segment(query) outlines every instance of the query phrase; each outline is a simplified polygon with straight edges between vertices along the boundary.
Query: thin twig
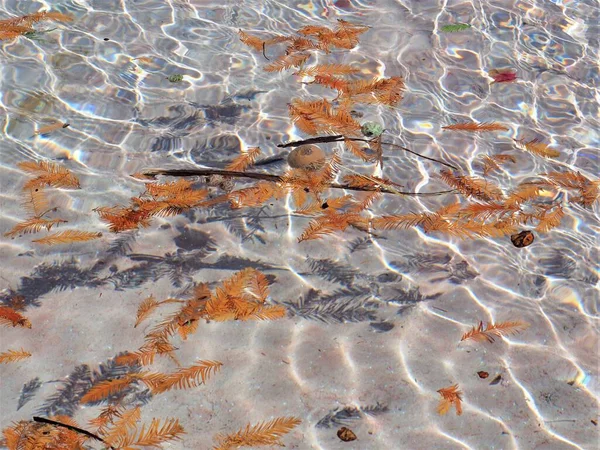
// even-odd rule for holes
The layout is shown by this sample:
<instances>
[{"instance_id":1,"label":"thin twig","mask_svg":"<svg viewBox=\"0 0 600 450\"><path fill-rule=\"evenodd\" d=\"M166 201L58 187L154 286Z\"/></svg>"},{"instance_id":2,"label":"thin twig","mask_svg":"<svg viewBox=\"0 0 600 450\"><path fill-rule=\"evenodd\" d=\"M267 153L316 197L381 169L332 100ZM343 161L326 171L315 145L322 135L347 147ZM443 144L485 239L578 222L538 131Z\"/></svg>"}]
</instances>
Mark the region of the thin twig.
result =
<instances>
[{"instance_id":1,"label":"thin twig","mask_svg":"<svg viewBox=\"0 0 600 450\"><path fill-rule=\"evenodd\" d=\"M177 177L206 176L217 175L235 178L248 178L268 181L277 183L283 181L283 177L278 175L253 172L241 172L218 169L149 169L142 172L143 175L150 178L155 178L159 175ZM377 192L411 196L434 196L457 192L454 190L449 190L426 193L414 192L405 192L387 188L383 186L375 187L365 186L365 187L334 183L329 183L328 188L358 191Z\"/></svg>"},{"instance_id":2,"label":"thin twig","mask_svg":"<svg viewBox=\"0 0 600 450\"><path fill-rule=\"evenodd\" d=\"M368 139L356 138L346 138L342 135L333 135L331 136L322 136L299 141L295 141L277 145L280 148L297 147L303 145L310 144L323 143L340 142L346 139L353 141L368 142L372 141ZM381 142L382 145L386 145L403 150L422 158L438 163L456 170L460 170L458 167L437 159L425 156L402 146L388 142Z\"/></svg>"},{"instance_id":3,"label":"thin twig","mask_svg":"<svg viewBox=\"0 0 600 450\"><path fill-rule=\"evenodd\" d=\"M115 450L115 448L109 444L103 439L96 435L86 430L70 425L59 422L49 419L41 417L34 416L33 421L40 423L44 423L56 426L65 428L87 436L99 441L110 447L111 449Z\"/></svg>"},{"instance_id":4,"label":"thin twig","mask_svg":"<svg viewBox=\"0 0 600 450\"><path fill-rule=\"evenodd\" d=\"M266 48L266 44L264 41L262 44L262 53L265 59L269 61L271 60L267 57L265 52Z\"/></svg>"}]
</instances>

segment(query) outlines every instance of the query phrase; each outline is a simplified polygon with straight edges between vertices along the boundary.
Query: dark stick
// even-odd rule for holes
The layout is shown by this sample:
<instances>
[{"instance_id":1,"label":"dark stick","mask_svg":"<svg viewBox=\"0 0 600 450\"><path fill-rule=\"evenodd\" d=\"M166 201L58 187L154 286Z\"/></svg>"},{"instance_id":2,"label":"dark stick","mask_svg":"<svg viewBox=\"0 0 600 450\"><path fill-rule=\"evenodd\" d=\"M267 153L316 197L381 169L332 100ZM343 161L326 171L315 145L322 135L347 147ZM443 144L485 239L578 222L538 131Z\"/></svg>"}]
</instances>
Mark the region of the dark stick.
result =
<instances>
[{"instance_id":1,"label":"dark stick","mask_svg":"<svg viewBox=\"0 0 600 450\"><path fill-rule=\"evenodd\" d=\"M343 135L333 135L331 136L326 136L311 138L304 140L298 141L294 141L283 144L278 144L277 147L282 148L295 147L308 144L323 143L336 142L343 141L344 137Z\"/></svg>"},{"instance_id":2,"label":"dark stick","mask_svg":"<svg viewBox=\"0 0 600 450\"><path fill-rule=\"evenodd\" d=\"M203 176L219 175L228 177L239 178L248 178L276 182L280 182L283 180L282 176L276 175L253 172L241 172L216 169L149 169L141 173L148 177L154 178L159 175L178 177ZM379 187L363 187L353 186L346 184L331 183L327 187L337 189L343 189L357 191L378 192L412 196L435 196L455 192L454 190L450 190L427 193L405 192L387 188L383 186Z\"/></svg>"},{"instance_id":3,"label":"dark stick","mask_svg":"<svg viewBox=\"0 0 600 450\"><path fill-rule=\"evenodd\" d=\"M266 51L266 45L264 41L262 44L262 53L265 59L269 61L271 60L266 56L265 49Z\"/></svg>"},{"instance_id":4,"label":"dark stick","mask_svg":"<svg viewBox=\"0 0 600 450\"><path fill-rule=\"evenodd\" d=\"M300 141L295 141L277 145L277 147L281 148L296 147L302 145L320 143L340 142L344 140L344 135L333 135L331 136L326 136L311 138ZM423 155L402 146L388 142L381 142L382 145L388 145L405 151L420 157L443 165L451 168L455 170L460 170L457 167L445 162L429 157ZM349 141L371 142L369 139L353 138L347 138Z\"/></svg>"},{"instance_id":5,"label":"dark stick","mask_svg":"<svg viewBox=\"0 0 600 450\"><path fill-rule=\"evenodd\" d=\"M34 416L33 419L36 422L49 424L60 427L63 427L87 436L102 442L107 445L114 450L114 447L110 445L104 440L98 436L86 430L66 424L42 417L38 417Z\"/></svg>"}]
</instances>

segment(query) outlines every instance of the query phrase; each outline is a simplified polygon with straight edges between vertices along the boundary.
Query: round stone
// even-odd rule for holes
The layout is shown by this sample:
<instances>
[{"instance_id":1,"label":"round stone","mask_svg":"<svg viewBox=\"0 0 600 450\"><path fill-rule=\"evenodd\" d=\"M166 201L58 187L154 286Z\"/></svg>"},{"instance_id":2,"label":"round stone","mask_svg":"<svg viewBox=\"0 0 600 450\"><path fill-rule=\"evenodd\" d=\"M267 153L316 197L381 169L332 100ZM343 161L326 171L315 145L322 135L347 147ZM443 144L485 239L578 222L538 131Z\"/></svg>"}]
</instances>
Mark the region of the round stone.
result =
<instances>
[{"instance_id":1,"label":"round stone","mask_svg":"<svg viewBox=\"0 0 600 450\"><path fill-rule=\"evenodd\" d=\"M382 125L378 123L374 122L366 122L361 126L361 131L364 136L368 138L375 138L379 136L383 133L384 129Z\"/></svg>"},{"instance_id":2,"label":"round stone","mask_svg":"<svg viewBox=\"0 0 600 450\"><path fill-rule=\"evenodd\" d=\"M308 145L303 145L298 147L289 153L287 160L290 167L308 170L318 170L323 167L325 160L325 154L322 149L315 145L310 144Z\"/></svg>"}]
</instances>

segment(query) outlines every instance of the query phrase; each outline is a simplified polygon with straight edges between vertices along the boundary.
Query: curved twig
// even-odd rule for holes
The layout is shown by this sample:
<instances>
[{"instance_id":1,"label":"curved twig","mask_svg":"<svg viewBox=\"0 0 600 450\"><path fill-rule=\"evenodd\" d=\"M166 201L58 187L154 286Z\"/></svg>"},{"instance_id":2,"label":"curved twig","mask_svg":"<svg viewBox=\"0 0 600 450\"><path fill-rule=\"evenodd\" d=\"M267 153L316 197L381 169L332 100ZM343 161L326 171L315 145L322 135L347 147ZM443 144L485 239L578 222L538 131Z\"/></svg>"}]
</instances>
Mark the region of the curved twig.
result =
<instances>
[{"instance_id":1,"label":"curved twig","mask_svg":"<svg viewBox=\"0 0 600 450\"><path fill-rule=\"evenodd\" d=\"M158 175L177 177L205 176L218 175L226 177L239 178L246 178L262 180L274 182L283 182L283 177L279 175L268 174L255 172L241 172L209 168L211 169L149 169L142 172L145 177L155 179ZM343 189L357 191L380 192L400 195L415 196L435 196L457 192L454 190L449 190L426 193L399 191L395 189L389 189L384 186L376 187L365 187L353 186L346 184L330 183L328 187L336 189Z\"/></svg>"},{"instance_id":2,"label":"curved twig","mask_svg":"<svg viewBox=\"0 0 600 450\"><path fill-rule=\"evenodd\" d=\"M322 136L299 141L294 141L277 145L277 147L282 148L297 147L301 145L321 143L341 142L345 139L353 141L368 142L372 141L368 139L358 138L346 138L342 135L333 135L331 136ZM425 156L407 148L390 142L381 142L382 145L388 145L392 147L400 149L417 156L443 165L456 170L460 170L458 167L437 159Z\"/></svg>"}]
</instances>

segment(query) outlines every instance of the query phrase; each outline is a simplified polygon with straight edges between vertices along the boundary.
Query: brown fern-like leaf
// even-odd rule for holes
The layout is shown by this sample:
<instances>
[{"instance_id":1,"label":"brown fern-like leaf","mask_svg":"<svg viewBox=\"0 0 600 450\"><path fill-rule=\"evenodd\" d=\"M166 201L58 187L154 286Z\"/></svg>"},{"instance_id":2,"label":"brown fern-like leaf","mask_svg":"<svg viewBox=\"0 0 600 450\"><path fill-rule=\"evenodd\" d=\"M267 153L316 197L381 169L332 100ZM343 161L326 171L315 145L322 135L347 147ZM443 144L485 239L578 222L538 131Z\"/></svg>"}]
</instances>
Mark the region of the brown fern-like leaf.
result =
<instances>
[{"instance_id":1,"label":"brown fern-like leaf","mask_svg":"<svg viewBox=\"0 0 600 450\"><path fill-rule=\"evenodd\" d=\"M305 67L295 74L299 76L315 76L319 75L324 76L347 75L358 73L360 70L357 68L348 65L342 64L318 64L310 67Z\"/></svg>"},{"instance_id":2,"label":"brown fern-like leaf","mask_svg":"<svg viewBox=\"0 0 600 450\"><path fill-rule=\"evenodd\" d=\"M474 219L478 218L484 220L488 220L493 217L497 217L501 218L505 216L509 216L514 214L519 210L518 206L514 204L508 205L506 203L490 202L483 203L472 203L467 205L456 213L459 218Z\"/></svg>"},{"instance_id":3,"label":"brown fern-like leaf","mask_svg":"<svg viewBox=\"0 0 600 450\"><path fill-rule=\"evenodd\" d=\"M523 183L518 185L516 189L510 192L504 203L508 208L517 207L526 202L537 197L544 191L547 186L542 183L537 183Z\"/></svg>"},{"instance_id":4,"label":"brown fern-like leaf","mask_svg":"<svg viewBox=\"0 0 600 450\"><path fill-rule=\"evenodd\" d=\"M562 219L565 215L565 213L562 206L558 205L551 209L551 212L547 212L550 210L545 209L538 215L535 216L538 218L539 222L536 228L537 232L547 232L554 228L558 227Z\"/></svg>"},{"instance_id":5,"label":"brown fern-like leaf","mask_svg":"<svg viewBox=\"0 0 600 450\"><path fill-rule=\"evenodd\" d=\"M480 321L478 325L473 327L473 328L462 336L461 341L469 340L482 341L486 341L490 343L494 342L494 336L498 337L505 335L516 334L525 329L530 325L528 323L521 321L511 321L499 322L495 324L489 322L484 329L483 322Z\"/></svg>"},{"instance_id":6,"label":"brown fern-like leaf","mask_svg":"<svg viewBox=\"0 0 600 450\"><path fill-rule=\"evenodd\" d=\"M139 305L136 317L136 321L133 328L135 328L153 312L160 304L152 294L144 300Z\"/></svg>"},{"instance_id":7,"label":"brown fern-like leaf","mask_svg":"<svg viewBox=\"0 0 600 450\"><path fill-rule=\"evenodd\" d=\"M25 328L32 328L31 322L27 318L17 311L10 307L6 306L0 306L0 324L15 327L17 326Z\"/></svg>"},{"instance_id":8,"label":"brown fern-like leaf","mask_svg":"<svg viewBox=\"0 0 600 450\"><path fill-rule=\"evenodd\" d=\"M445 130L465 131L474 132L502 131L509 131L509 128L503 125L496 122L485 122L481 123L471 122L467 122L463 123L458 123L442 127Z\"/></svg>"},{"instance_id":9,"label":"brown fern-like leaf","mask_svg":"<svg viewBox=\"0 0 600 450\"><path fill-rule=\"evenodd\" d=\"M25 209L28 213L34 217L42 217L45 213L49 211L49 205L48 200L45 193L42 189L38 188L32 189L25 189L23 193L23 200L22 204Z\"/></svg>"},{"instance_id":10,"label":"brown fern-like leaf","mask_svg":"<svg viewBox=\"0 0 600 450\"><path fill-rule=\"evenodd\" d=\"M443 170L440 174L440 178L451 187L457 190L467 197L474 197L484 201L501 200L503 199L504 195L501 189L489 182L479 178L460 175L456 175L449 170Z\"/></svg>"},{"instance_id":11,"label":"brown fern-like leaf","mask_svg":"<svg viewBox=\"0 0 600 450\"><path fill-rule=\"evenodd\" d=\"M243 172L249 167L253 165L256 159L261 153L261 149L258 147L252 147L245 151L233 161L228 165L226 166L225 170L236 171Z\"/></svg>"},{"instance_id":12,"label":"brown fern-like leaf","mask_svg":"<svg viewBox=\"0 0 600 450\"><path fill-rule=\"evenodd\" d=\"M36 233L40 231L44 228L49 231L55 225L62 223L67 223L67 221L62 219L46 219L35 217L19 223L8 232L3 235L8 237L15 236L21 234Z\"/></svg>"},{"instance_id":13,"label":"brown fern-like leaf","mask_svg":"<svg viewBox=\"0 0 600 450\"><path fill-rule=\"evenodd\" d=\"M551 148L546 144L542 143L539 139L534 139L530 141L518 140L514 139L517 146L532 153L536 155L545 157L550 158L555 158L560 156L560 152L556 150Z\"/></svg>"},{"instance_id":14,"label":"brown fern-like leaf","mask_svg":"<svg viewBox=\"0 0 600 450\"><path fill-rule=\"evenodd\" d=\"M293 67L298 67L305 63L310 57L310 53L292 53L290 54L282 55L271 63L265 66L264 69L267 72L276 72L289 69Z\"/></svg>"},{"instance_id":15,"label":"brown fern-like leaf","mask_svg":"<svg viewBox=\"0 0 600 450\"><path fill-rule=\"evenodd\" d=\"M517 162L515 157L511 155L503 154L499 154L490 156L488 155L483 156L482 160L483 168L483 173L485 177L491 172L500 169L500 164L503 164L507 162L511 162L515 164Z\"/></svg>"},{"instance_id":16,"label":"brown fern-like leaf","mask_svg":"<svg viewBox=\"0 0 600 450\"><path fill-rule=\"evenodd\" d=\"M39 239L33 240L32 242L45 245L50 245L65 244L77 242L82 242L91 240L99 238L103 235L99 232L89 232L74 230L66 230L64 231L55 233Z\"/></svg>"},{"instance_id":17,"label":"brown fern-like leaf","mask_svg":"<svg viewBox=\"0 0 600 450\"><path fill-rule=\"evenodd\" d=\"M9 350L5 352L0 353L0 364L5 364L14 362L21 361L30 357L31 357L31 353L30 353L22 349L20 350Z\"/></svg>"},{"instance_id":18,"label":"brown fern-like leaf","mask_svg":"<svg viewBox=\"0 0 600 450\"><path fill-rule=\"evenodd\" d=\"M91 387L80 399L81 404L97 402L104 399L125 389L132 383L142 378L142 374L138 373L133 374L125 374L122 378L103 381L100 382Z\"/></svg>"},{"instance_id":19,"label":"brown fern-like leaf","mask_svg":"<svg viewBox=\"0 0 600 450\"><path fill-rule=\"evenodd\" d=\"M118 420L114 421L114 426L103 438L106 443L110 444L118 441L125 440L130 430L134 430L141 417L141 407L136 407L132 409L124 411L119 411L119 415Z\"/></svg>"},{"instance_id":20,"label":"brown fern-like leaf","mask_svg":"<svg viewBox=\"0 0 600 450\"><path fill-rule=\"evenodd\" d=\"M463 394L459 391L458 384L454 385L446 388L443 388L437 391L442 397L438 406L437 411L439 415L445 415L449 410L452 405L454 405L456 410L457 415L462 415L462 400L461 395Z\"/></svg>"},{"instance_id":21,"label":"brown fern-like leaf","mask_svg":"<svg viewBox=\"0 0 600 450\"><path fill-rule=\"evenodd\" d=\"M185 432L178 419L172 418L166 419L162 425L160 419L153 418L149 426L143 425L139 433L135 430L117 440L113 445L120 449L124 449L132 446L143 447L157 447L162 443L174 440L179 440Z\"/></svg>"},{"instance_id":22,"label":"brown fern-like leaf","mask_svg":"<svg viewBox=\"0 0 600 450\"><path fill-rule=\"evenodd\" d=\"M365 152L366 148L364 147L358 142L345 138L344 142L348 150L356 156L360 158L366 162L371 162L377 159L377 156L370 153Z\"/></svg>"},{"instance_id":23,"label":"brown fern-like leaf","mask_svg":"<svg viewBox=\"0 0 600 450\"><path fill-rule=\"evenodd\" d=\"M261 305L249 314L247 318L249 319L270 320L274 320L286 317L287 309L282 305ZM241 319L244 320L244 318Z\"/></svg>"},{"instance_id":24,"label":"brown fern-like leaf","mask_svg":"<svg viewBox=\"0 0 600 450\"><path fill-rule=\"evenodd\" d=\"M397 215L390 215L372 218L372 225L373 229L383 230L406 229L417 226L422 226L432 221L430 214L420 213L409 213L411 214Z\"/></svg>"},{"instance_id":25,"label":"brown fern-like leaf","mask_svg":"<svg viewBox=\"0 0 600 450\"><path fill-rule=\"evenodd\" d=\"M196 362L193 366L181 369L175 373L167 375L162 382L152 387L151 389L154 394L165 392L174 388L179 389L187 389L205 384L209 377L219 371L223 364L217 361L201 361Z\"/></svg>"},{"instance_id":26,"label":"brown fern-like leaf","mask_svg":"<svg viewBox=\"0 0 600 450\"><path fill-rule=\"evenodd\" d=\"M265 44L265 41L257 37L248 34L240 29L238 32L241 40L244 44L249 46L258 51L262 51Z\"/></svg>"},{"instance_id":27,"label":"brown fern-like leaf","mask_svg":"<svg viewBox=\"0 0 600 450\"><path fill-rule=\"evenodd\" d=\"M246 446L251 447L272 445L284 446L280 438L291 431L295 427L301 423L300 419L293 417L280 417L267 422L262 422L252 426L248 425L244 428L235 433L226 436L220 435L214 436L219 445L213 450L228 450Z\"/></svg>"},{"instance_id":28,"label":"brown fern-like leaf","mask_svg":"<svg viewBox=\"0 0 600 450\"><path fill-rule=\"evenodd\" d=\"M47 186L61 188L71 188L80 189L80 184L79 179L67 169L54 163L46 161L37 162L31 161L18 163L18 167L26 172L37 176L36 178L29 181L25 184L24 189L38 189Z\"/></svg>"}]
</instances>

